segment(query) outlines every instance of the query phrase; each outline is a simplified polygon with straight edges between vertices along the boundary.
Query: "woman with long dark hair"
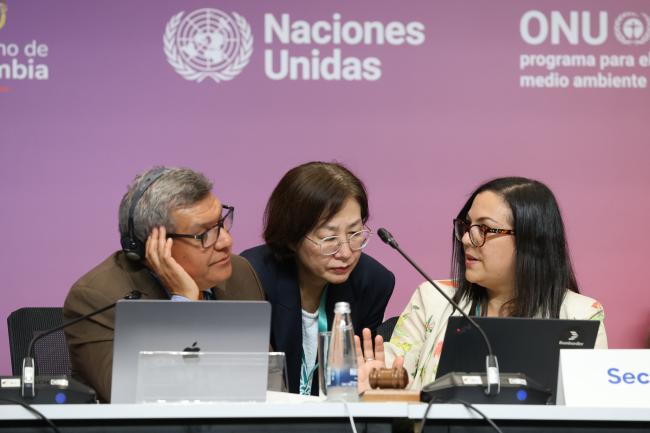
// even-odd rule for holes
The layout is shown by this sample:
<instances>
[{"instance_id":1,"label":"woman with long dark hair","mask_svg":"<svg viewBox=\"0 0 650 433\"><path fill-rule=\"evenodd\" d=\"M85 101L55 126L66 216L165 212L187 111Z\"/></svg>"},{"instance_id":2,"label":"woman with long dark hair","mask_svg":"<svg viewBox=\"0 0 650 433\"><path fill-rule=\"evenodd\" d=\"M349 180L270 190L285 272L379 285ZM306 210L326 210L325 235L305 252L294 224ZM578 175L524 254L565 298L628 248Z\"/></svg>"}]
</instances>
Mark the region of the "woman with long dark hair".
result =
<instances>
[{"instance_id":1,"label":"woman with long dark hair","mask_svg":"<svg viewBox=\"0 0 650 433\"><path fill-rule=\"evenodd\" d=\"M564 227L558 205L551 191L541 182L519 177L508 177L490 180L475 190L453 221L452 280L436 282L469 315L495 317L528 317L597 320L601 322L596 342L596 348L607 348L603 308L599 302L580 294L569 256ZM411 388L418 388L434 380L449 316L460 314L427 282L418 287L398 321L390 341L384 348L388 364L396 356L404 356L404 365L412 377ZM359 360L373 358L369 332L364 338L365 357L360 355Z\"/></svg>"}]
</instances>

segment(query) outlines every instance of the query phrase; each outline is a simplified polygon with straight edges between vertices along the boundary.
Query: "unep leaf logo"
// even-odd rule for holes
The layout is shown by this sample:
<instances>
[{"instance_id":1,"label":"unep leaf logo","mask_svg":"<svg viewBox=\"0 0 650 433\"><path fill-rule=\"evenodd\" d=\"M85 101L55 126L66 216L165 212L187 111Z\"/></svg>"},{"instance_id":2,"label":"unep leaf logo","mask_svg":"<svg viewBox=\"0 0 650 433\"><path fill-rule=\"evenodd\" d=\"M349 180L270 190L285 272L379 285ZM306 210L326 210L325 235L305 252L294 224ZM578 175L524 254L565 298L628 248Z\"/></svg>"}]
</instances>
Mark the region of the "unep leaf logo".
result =
<instances>
[{"instance_id":1,"label":"unep leaf logo","mask_svg":"<svg viewBox=\"0 0 650 433\"><path fill-rule=\"evenodd\" d=\"M230 15L214 8L203 8L191 12L183 17L184 11L172 16L166 26L163 38L165 54L168 62L178 74L187 80L201 82L207 77L211 78L216 82L229 81L238 75L246 66L249 62L253 51L253 38L249 23L240 15L234 12Z\"/></svg>"},{"instance_id":2,"label":"unep leaf logo","mask_svg":"<svg viewBox=\"0 0 650 433\"><path fill-rule=\"evenodd\" d=\"M615 35L619 42L625 45L641 45L647 43L650 38L650 18L646 13L624 12L617 17L614 24Z\"/></svg>"}]
</instances>

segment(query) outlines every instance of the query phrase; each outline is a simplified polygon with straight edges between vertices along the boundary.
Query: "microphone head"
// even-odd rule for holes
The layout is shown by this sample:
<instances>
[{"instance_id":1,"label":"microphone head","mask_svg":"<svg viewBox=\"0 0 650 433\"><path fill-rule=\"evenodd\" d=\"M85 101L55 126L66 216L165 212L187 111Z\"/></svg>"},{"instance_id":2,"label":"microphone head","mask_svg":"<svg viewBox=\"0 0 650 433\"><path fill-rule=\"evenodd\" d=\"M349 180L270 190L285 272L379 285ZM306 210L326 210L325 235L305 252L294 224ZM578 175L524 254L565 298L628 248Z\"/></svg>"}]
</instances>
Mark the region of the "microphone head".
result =
<instances>
[{"instance_id":1,"label":"microphone head","mask_svg":"<svg viewBox=\"0 0 650 433\"><path fill-rule=\"evenodd\" d=\"M142 293L141 292L137 290L132 290L128 295L124 297L124 299L131 300L136 300L141 298L142 297Z\"/></svg>"},{"instance_id":2,"label":"microphone head","mask_svg":"<svg viewBox=\"0 0 650 433\"><path fill-rule=\"evenodd\" d=\"M397 242L395 240L392 235L387 229L383 228L379 228L377 232L381 240L385 243L394 248L397 248L398 246Z\"/></svg>"}]
</instances>

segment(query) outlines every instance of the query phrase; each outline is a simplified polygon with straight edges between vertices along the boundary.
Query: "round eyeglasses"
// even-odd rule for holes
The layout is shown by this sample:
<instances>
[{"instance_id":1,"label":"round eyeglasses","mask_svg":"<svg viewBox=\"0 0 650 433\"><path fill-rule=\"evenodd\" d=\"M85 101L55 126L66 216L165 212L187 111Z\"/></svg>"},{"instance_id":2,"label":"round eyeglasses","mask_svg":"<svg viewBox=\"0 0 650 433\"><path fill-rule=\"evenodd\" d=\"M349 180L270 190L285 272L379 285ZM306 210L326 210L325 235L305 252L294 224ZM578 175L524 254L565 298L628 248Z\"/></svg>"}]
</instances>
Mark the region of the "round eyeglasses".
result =
<instances>
[{"instance_id":1,"label":"round eyeglasses","mask_svg":"<svg viewBox=\"0 0 650 433\"><path fill-rule=\"evenodd\" d=\"M222 207L222 216L214 226L199 234L194 235L188 234L168 233L167 238L187 238L200 240L203 248L209 248L215 245L218 240L222 228L229 232L232 227L234 219L234 207L223 204Z\"/></svg>"},{"instance_id":2,"label":"round eyeglasses","mask_svg":"<svg viewBox=\"0 0 650 433\"><path fill-rule=\"evenodd\" d=\"M347 243L352 251L356 251L361 250L367 246L372 232L365 229L351 234L347 236L347 240L343 240L341 236L329 236L316 241L306 236L305 237L306 239L319 246L321 254L326 256L333 255L340 251L343 244Z\"/></svg>"},{"instance_id":3,"label":"round eyeglasses","mask_svg":"<svg viewBox=\"0 0 650 433\"><path fill-rule=\"evenodd\" d=\"M469 232L469 238L472 245L476 247L481 247L485 244L487 237L487 233L491 233L509 235L514 235L516 231L508 229L491 228L483 224L476 224L470 225L468 222L461 219L454 219L453 221L455 238L461 243L465 233Z\"/></svg>"}]
</instances>

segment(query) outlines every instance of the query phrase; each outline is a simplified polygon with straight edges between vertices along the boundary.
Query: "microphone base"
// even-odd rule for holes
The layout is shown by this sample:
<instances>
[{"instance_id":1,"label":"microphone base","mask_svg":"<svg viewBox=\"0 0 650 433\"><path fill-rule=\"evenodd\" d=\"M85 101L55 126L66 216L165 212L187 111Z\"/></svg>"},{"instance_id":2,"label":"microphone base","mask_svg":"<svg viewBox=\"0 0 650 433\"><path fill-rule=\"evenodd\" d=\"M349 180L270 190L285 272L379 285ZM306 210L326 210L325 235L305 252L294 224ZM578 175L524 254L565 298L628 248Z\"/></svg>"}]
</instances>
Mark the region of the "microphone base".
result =
<instances>
[{"instance_id":1,"label":"microphone base","mask_svg":"<svg viewBox=\"0 0 650 433\"><path fill-rule=\"evenodd\" d=\"M96 403L97 399L95 391L86 385L76 380L64 375L54 376L35 376L35 397L31 398L21 396L21 376L8 377L4 376L0 377L1 384L0 391L0 398L9 399L22 402L28 404L75 404Z\"/></svg>"},{"instance_id":2,"label":"microphone base","mask_svg":"<svg viewBox=\"0 0 650 433\"><path fill-rule=\"evenodd\" d=\"M487 382L485 373L475 373L451 372L424 386L420 394L420 401L425 402L431 401L443 403L457 403L453 400L461 400L473 404L526 404L545 405L550 404L552 392L521 373L500 373L500 394L490 396L485 393Z\"/></svg>"}]
</instances>

